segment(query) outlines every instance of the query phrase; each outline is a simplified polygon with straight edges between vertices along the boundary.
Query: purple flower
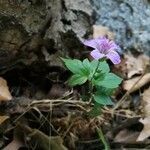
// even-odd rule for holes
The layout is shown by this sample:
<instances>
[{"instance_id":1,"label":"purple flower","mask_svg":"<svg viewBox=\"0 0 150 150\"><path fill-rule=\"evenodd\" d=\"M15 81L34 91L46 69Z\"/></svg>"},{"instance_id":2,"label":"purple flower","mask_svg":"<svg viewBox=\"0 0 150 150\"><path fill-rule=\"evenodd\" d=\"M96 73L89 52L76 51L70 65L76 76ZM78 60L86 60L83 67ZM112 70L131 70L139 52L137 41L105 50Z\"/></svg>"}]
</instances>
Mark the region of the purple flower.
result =
<instances>
[{"instance_id":1,"label":"purple flower","mask_svg":"<svg viewBox=\"0 0 150 150\"><path fill-rule=\"evenodd\" d=\"M84 41L84 45L86 45L86 46L94 48L93 52L92 50L90 54L94 59L98 60L105 57L109 59L115 64L119 64L121 61L119 54L115 51L120 49L120 48L115 42L110 40L105 37L100 37L98 38L97 38L89 40Z\"/></svg>"}]
</instances>

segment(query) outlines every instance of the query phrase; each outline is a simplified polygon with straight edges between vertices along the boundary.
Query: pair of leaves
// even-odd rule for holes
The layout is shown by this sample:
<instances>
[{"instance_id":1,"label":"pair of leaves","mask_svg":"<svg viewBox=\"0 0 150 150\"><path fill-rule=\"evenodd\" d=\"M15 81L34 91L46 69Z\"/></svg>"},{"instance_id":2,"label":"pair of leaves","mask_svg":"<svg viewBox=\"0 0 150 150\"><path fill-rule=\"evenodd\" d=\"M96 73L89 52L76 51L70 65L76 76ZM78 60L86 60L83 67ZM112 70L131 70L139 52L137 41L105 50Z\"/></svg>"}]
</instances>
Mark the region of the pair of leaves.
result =
<instances>
[{"instance_id":1,"label":"pair of leaves","mask_svg":"<svg viewBox=\"0 0 150 150\"><path fill-rule=\"evenodd\" d=\"M116 88L117 88L120 83L121 83L122 79L116 75L112 73L108 73L110 72L106 70L108 69L105 70L107 71L99 73L97 77L92 80L92 82L96 87L96 92L93 96L93 98L98 104L105 105L113 105L113 102L111 100L110 95L112 95L112 91Z\"/></svg>"},{"instance_id":2,"label":"pair of leaves","mask_svg":"<svg viewBox=\"0 0 150 150\"><path fill-rule=\"evenodd\" d=\"M111 100L110 95L112 95L112 94L114 90L115 89L105 88L100 86L96 86L96 91L94 95L93 96L94 99L96 103L96 105L113 105L113 102Z\"/></svg>"},{"instance_id":3,"label":"pair of leaves","mask_svg":"<svg viewBox=\"0 0 150 150\"><path fill-rule=\"evenodd\" d=\"M112 105L114 104L111 99L110 96L112 93L114 89L107 89L102 87L98 87L98 86L96 87L97 91L94 95L93 93L93 98L95 102L94 101L94 106L90 112L89 113L90 116L93 117L99 116L101 113L101 109L103 105Z\"/></svg>"},{"instance_id":4,"label":"pair of leaves","mask_svg":"<svg viewBox=\"0 0 150 150\"><path fill-rule=\"evenodd\" d=\"M72 59L74 60L70 59L66 59L62 58L62 59L64 62L66 66L74 75L72 75L72 76L69 80L68 82L70 86L80 85L84 84L87 80L89 78L87 78L89 73L87 68L86 67L88 67L88 65L85 67L84 66L82 61L81 63L81 61L77 59Z\"/></svg>"},{"instance_id":5,"label":"pair of leaves","mask_svg":"<svg viewBox=\"0 0 150 150\"><path fill-rule=\"evenodd\" d=\"M97 86L96 88L97 92L95 93L93 97L96 102L103 105L113 105L112 101L111 100L110 95L111 95L113 90L118 87L119 84L121 83L122 79L116 75L112 73L109 73L105 74L103 79L100 79L102 78L92 81L95 83L93 84Z\"/></svg>"},{"instance_id":6,"label":"pair of leaves","mask_svg":"<svg viewBox=\"0 0 150 150\"><path fill-rule=\"evenodd\" d=\"M93 77L93 75L95 75L95 79L97 75L99 80L100 75L102 76L104 74L109 72L110 70L108 64L107 65L106 61L102 61L100 62L96 60L94 60L91 62L90 63L88 59L84 59L83 62L77 59L66 59L62 58L62 59L64 62L67 68L74 74L69 80L69 82L68 80L70 86L80 85L84 84L88 79L90 81ZM97 71L95 74L96 69Z\"/></svg>"}]
</instances>

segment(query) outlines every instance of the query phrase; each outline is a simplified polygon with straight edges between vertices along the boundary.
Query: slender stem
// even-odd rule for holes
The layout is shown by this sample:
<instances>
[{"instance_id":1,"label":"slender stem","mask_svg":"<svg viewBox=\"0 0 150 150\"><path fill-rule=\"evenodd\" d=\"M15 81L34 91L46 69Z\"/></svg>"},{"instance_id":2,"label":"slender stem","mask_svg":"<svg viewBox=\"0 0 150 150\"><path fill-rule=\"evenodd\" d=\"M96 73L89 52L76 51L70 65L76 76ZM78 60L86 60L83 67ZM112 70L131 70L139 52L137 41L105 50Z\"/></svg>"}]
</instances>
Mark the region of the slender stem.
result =
<instances>
[{"instance_id":1,"label":"slender stem","mask_svg":"<svg viewBox=\"0 0 150 150\"><path fill-rule=\"evenodd\" d=\"M94 77L94 76L98 70L100 63L100 61L98 61L98 63L94 73L91 79L91 83L92 81Z\"/></svg>"},{"instance_id":2,"label":"slender stem","mask_svg":"<svg viewBox=\"0 0 150 150\"><path fill-rule=\"evenodd\" d=\"M104 146L104 150L110 150L109 144L107 142L101 129L102 128L98 128L98 126L96 129L100 140L101 140Z\"/></svg>"},{"instance_id":3,"label":"slender stem","mask_svg":"<svg viewBox=\"0 0 150 150\"><path fill-rule=\"evenodd\" d=\"M89 88L90 100L89 98L90 102L92 101L93 87L92 81L94 77L94 76L96 73L99 67L100 63L100 62L99 60L96 68L93 74L93 76L92 76L90 81L89 82Z\"/></svg>"},{"instance_id":4,"label":"slender stem","mask_svg":"<svg viewBox=\"0 0 150 150\"><path fill-rule=\"evenodd\" d=\"M89 92L90 98L89 99L89 103L91 103L92 99L93 89L93 85L90 79L89 84Z\"/></svg>"}]
</instances>

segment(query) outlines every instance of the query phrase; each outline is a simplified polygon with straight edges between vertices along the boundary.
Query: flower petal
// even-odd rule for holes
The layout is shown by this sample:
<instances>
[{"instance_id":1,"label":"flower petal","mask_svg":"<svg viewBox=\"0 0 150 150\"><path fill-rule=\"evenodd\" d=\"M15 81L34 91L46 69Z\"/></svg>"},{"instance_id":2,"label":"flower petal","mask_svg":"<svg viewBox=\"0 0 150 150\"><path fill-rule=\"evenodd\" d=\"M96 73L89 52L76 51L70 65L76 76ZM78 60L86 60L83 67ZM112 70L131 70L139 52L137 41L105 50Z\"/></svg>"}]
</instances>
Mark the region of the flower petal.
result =
<instances>
[{"instance_id":1,"label":"flower petal","mask_svg":"<svg viewBox=\"0 0 150 150\"><path fill-rule=\"evenodd\" d=\"M86 46L88 46L93 48L97 48L97 40L93 39L91 40L86 40L82 43Z\"/></svg>"},{"instance_id":2,"label":"flower petal","mask_svg":"<svg viewBox=\"0 0 150 150\"><path fill-rule=\"evenodd\" d=\"M112 64L119 64L121 61L119 54L115 51L111 50L106 56L108 58L114 63Z\"/></svg>"},{"instance_id":3,"label":"flower petal","mask_svg":"<svg viewBox=\"0 0 150 150\"><path fill-rule=\"evenodd\" d=\"M90 55L95 59L97 60L106 56L98 51L100 50L94 49L96 50L91 51Z\"/></svg>"},{"instance_id":4,"label":"flower petal","mask_svg":"<svg viewBox=\"0 0 150 150\"><path fill-rule=\"evenodd\" d=\"M112 51L121 52L121 49L116 43L112 42L110 44L110 50L109 48L110 52L112 49Z\"/></svg>"}]
</instances>

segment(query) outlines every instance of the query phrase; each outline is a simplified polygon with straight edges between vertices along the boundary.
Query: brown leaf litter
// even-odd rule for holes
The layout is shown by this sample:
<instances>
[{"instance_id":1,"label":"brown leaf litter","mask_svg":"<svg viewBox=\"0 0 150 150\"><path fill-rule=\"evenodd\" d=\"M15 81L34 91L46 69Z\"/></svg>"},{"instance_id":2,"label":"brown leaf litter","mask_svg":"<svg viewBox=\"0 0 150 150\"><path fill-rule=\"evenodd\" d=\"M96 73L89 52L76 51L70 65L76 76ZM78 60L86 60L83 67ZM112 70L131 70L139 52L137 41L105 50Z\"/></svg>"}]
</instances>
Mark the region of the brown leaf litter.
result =
<instances>
[{"instance_id":1,"label":"brown leaf litter","mask_svg":"<svg viewBox=\"0 0 150 150\"><path fill-rule=\"evenodd\" d=\"M148 88L148 89L144 91L142 99L143 107L144 114L144 118L142 118L139 120L144 126L144 127L137 139L137 141L142 141L149 137L150 135L150 88Z\"/></svg>"},{"instance_id":2,"label":"brown leaf litter","mask_svg":"<svg viewBox=\"0 0 150 150\"><path fill-rule=\"evenodd\" d=\"M93 38L96 38L100 36L108 36L109 39L114 39L114 33L112 31L111 32L109 28L101 25L93 25Z\"/></svg>"},{"instance_id":3,"label":"brown leaf litter","mask_svg":"<svg viewBox=\"0 0 150 150\"><path fill-rule=\"evenodd\" d=\"M10 94L9 88L7 84L7 81L1 77L0 78L0 101L8 101L12 99L11 92Z\"/></svg>"}]
</instances>

